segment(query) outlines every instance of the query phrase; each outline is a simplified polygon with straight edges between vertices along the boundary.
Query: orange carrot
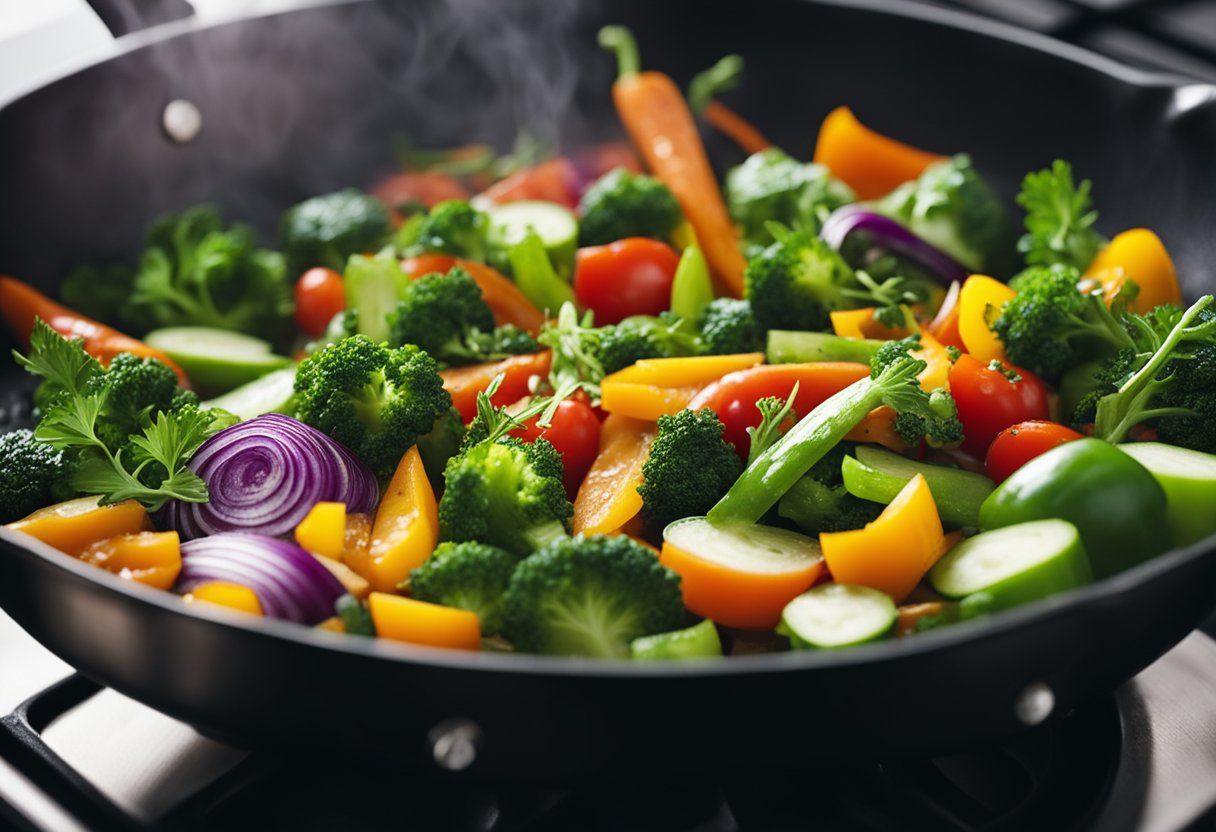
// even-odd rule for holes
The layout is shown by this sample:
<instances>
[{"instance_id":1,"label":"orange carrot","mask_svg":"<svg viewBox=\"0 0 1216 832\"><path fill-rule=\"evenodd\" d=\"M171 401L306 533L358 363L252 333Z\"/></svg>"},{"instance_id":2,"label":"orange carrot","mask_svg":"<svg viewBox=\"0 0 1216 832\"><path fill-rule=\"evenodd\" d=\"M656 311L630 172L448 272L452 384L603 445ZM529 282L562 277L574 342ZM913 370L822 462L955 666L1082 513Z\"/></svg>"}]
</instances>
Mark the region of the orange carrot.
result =
<instances>
[{"instance_id":1,"label":"orange carrot","mask_svg":"<svg viewBox=\"0 0 1216 832\"><path fill-rule=\"evenodd\" d=\"M481 290L483 298L493 313L496 325L513 324L533 335L537 334L544 322L544 315L512 281L490 266L473 261L464 260L441 254L426 254L401 261L401 269L413 279L437 272L445 273L455 266L459 266L465 270Z\"/></svg>"},{"instance_id":2,"label":"orange carrot","mask_svg":"<svg viewBox=\"0 0 1216 832\"><path fill-rule=\"evenodd\" d=\"M638 515L642 507L642 499L636 489L643 481L642 468L657 430L653 421L646 421L610 414L602 425L600 449L575 498L572 526L575 533L592 534L616 532Z\"/></svg>"},{"instance_id":3,"label":"orange carrot","mask_svg":"<svg viewBox=\"0 0 1216 832\"><path fill-rule=\"evenodd\" d=\"M189 387L189 379L183 370L164 353L97 321L86 317L52 300L27 284L10 277L0 275L0 311L14 335L27 347L36 319L41 319L62 336L82 339L85 351L97 359L105 366L119 353L126 352L142 357L156 358L173 369L183 387Z\"/></svg>"},{"instance_id":4,"label":"orange carrot","mask_svg":"<svg viewBox=\"0 0 1216 832\"><path fill-rule=\"evenodd\" d=\"M715 100L711 100L706 105L703 115L706 121L716 129L734 141L745 153L752 154L762 151L772 146L772 142L765 137L754 125L727 106Z\"/></svg>"},{"instance_id":5,"label":"orange carrot","mask_svg":"<svg viewBox=\"0 0 1216 832\"><path fill-rule=\"evenodd\" d=\"M548 350L538 353L513 356L505 360L443 370L440 374L444 381L444 387L452 397L454 405L466 423L476 417L476 402L478 393L485 390L498 373L504 374L504 379L498 390L490 399L495 406L509 405L529 394L529 379L533 376L547 377L552 355Z\"/></svg>"},{"instance_id":6,"label":"orange carrot","mask_svg":"<svg viewBox=\"0 0 1216 832\"><path fill-rule=\"evenodd\" d=\"M694 230L712 271L725 292L737 297L743 295L743 272L746 262L739 248L737 237L690 110L681 91L667 75L656 72L640 72L637 48L632 34L622 27L611 26L600 30L600 45L616 52L620 69L618 79L613 87L613 99L622 122L651 172L666 184L678 201Z\"/></svg>"},{"instance_id":7,"label":"orange carrot","mask_svg":"<svg viewBox=\"0 0 1216 832\"><path fill-rule=\"evenodd\" d=\"M829 168L832 174L850 186L861 200L875 199L884 195L902 183L918 178L927 167L936 162L943 161L946 157L921 150L882 135L863 126L848 107L842 106L832 111L825 119L820 130L814 153L813 161Z\"/></svg>"}]
</instances>

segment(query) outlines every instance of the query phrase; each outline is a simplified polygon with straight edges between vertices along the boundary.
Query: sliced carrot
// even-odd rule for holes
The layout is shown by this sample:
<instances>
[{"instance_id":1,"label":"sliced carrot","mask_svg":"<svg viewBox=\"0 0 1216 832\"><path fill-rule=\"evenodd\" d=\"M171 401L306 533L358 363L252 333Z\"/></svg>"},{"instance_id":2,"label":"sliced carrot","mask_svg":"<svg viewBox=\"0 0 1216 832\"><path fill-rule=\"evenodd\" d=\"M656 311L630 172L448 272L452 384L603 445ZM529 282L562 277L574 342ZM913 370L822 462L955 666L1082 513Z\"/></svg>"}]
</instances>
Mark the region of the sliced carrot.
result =
<instances>
[{"instance_id":1,"label":"sliced carrot","mask_svg":"<svg viewBox=\"0 0 1216 832\"><path fill-rule=\"evenodd\" d=\"M78 498L43 508L24 518L7 525L8 529L26 533L59 550L78 557L91 543L120 535L152 530L152 524L144 507L133 499L106 506L99 506L99 496Z\"/></svg>"},{"instance_id":2,"label":"sliced carrot","mask_svg":"<svg viewBox=\"0 0 1216 832\"><path fill-rule=\"evenodd\" d=\"M347 525L346 507L344 503L330 502L317 502L293 532L296 542L304 549L331 559L340 559L346 547Z\"/></svg>"},{"instance_id":3,"label":"sliced carrot","mask_svg":"<svg viewBox=\"0 0 1216 832\"><path fill-rule=\"evenodd\" d=\"M1009 363L1001 341L992 329L992 324L1000 314L1002 308L1015 294L1014 289L986 275L970 275L962 287L959 296L958 330L966 351L985 365L993 360Z\"/></svg>"},{"instance_id":4,"label":"sliced carrot","mask_svg":"<svg viewBox=\"0 0 1216 832\"><path fill-rule=\"evenodd\" d=\"M374 591L369 597L369 609L377 636L398 641L452 649L479 650L481 636L478 616L473 612Z\"/></svg>"},{"instance_id":5,"label":"sliced carrot","mask_svg":"<svg viewBox=\"0 0 1216 832\"><path fill-rule=\"evenodd\" d=\"M413 279L437 272L446 273L454 266L459 266L467 272L482 292L482 296L494 315L496 325L512 324L534 335L538 333L544 322L544 315L514 283L495 269L485 264L440 254L426 254L404 260L401 264L402 270Z\"/></svg>"},{"instance_id":6,"label":"sliced carrot","mask_svg":"<svg viewBox=\"0 0 1216 832\"><path fill-rule=\"evenodd\" d=\"M750 155L764 150L772 146L772 142L751 123L726 105L712 98L706 105L703 114L704 119L717 130L731 139L746 153Z\"/></svg>"},{"instance_id":7,"label":"sliced carrot","mask_svg":"<svg viewBox=\"0 0 1216 832\"><path fill-rule=\"evenodd\" d=\"M1130 311L1144 313L1161 304L1182 305L1182 296L1174 264L1159 237L1152 231L1143 227L1122 232L1114 237L1108 245L1099 252L1086 271L1084 277L1102 286L1108 303L1117 295L1126 281L1135 281L1140 291L1128 305Z\"/></svg>"},{"instance_id":8,"label":"sliced carrot","mask_svg":"<svg viewBox=\"0 0 1216 832\"><path fill-rule=\"evenodd\" d=\"M850 186L861 200L877 199L903 183L918 178L927 167L947 157L927 152L882 135L862 125L848 107L841 106L829 113L821 126L812 161L827 166L832 174Z\"/></svg>"},{"instance_id":9,"label":"sliced carrot","mask_svg":"<svg viewBox=\"0 0 1216 832\"><path fill-rule=\"evenodd\" d=\"M452 397L453 403L466 423L475 417L477 397L479 393L487 389L494 378L500 373L504 375L503 383L490 399L495 406L505 406L517 401L530 393L529 380L532 376L547 377L552 355L547 350L539 353L514 356L505 360L443 370L440 374L444 381L444 387Z\"/></svg>"},{"instance_id":10,"label":"sliced carrot","mask_svg":"<svg viewBox=\"0 0 1216 832\"><path fill-rule=\"evenodd\" d=\"M640 513L643 501L636 488L643 483L642 470L657 429L653 421L638 420L611 413L602 424L599 453L579 488L574 502L573 531L589 535L614 532L623 528Z\"/></svg>"},{"instance_id":11,"label":"sliced carrot","mask_svg":"<svg viewBox=\"0 0 1216 832\"><path fill-rule=\"evenodd\" d=\"M170 589L177 578L182 566L179 535L176 531L160 532L145 531L123 534L87 545L79 557L82 561L106 570L123 578L132 580L164 590Z\"/></svg>"},{"instance_id":12,"label":"sliced carrot","mask_svg":"<svg viewBox=\"0 0 1216 832\"><path fill-rule=\"evenodd\" d=\"M217 581L202 584L194 588L192 592L183 597L188 602L194 601L215 604L255 615L263 615L261 604L255 592L247 586Z\"/></svg>"}]
</instances>

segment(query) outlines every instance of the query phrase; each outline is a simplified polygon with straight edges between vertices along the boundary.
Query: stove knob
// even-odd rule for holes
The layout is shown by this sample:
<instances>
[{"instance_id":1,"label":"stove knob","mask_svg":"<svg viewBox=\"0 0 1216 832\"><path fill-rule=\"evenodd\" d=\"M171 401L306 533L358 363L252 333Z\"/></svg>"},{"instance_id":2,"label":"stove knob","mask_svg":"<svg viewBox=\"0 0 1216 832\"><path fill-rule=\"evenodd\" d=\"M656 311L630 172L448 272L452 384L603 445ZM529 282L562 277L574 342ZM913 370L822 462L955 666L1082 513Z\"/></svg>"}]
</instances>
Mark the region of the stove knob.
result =
<instances>
[{"instance_id":1,"label":"stove knob","mask_svg":"<svg viewBox=\"0 0 1216 832\"><path fill-rule=\"evenodd\" d=\"M465 770L474 763L483 743L483 735L478 725L469 719L450 719L435 725L428 734L427 738L432 757L436 765L442 769L455 772Z\"/></svg>"},{"instance_id":2,"label":"stove knob","mask_svg":"<svg viewBox=\"0 0 1216 832\"><path fill-rule=\"evenodd\" d=\"M185 144L194 140L200 132L202 125L202 118L201 113L195 104L185 99L174 99L167 104L162 114L162 126L165 132L171 140L179 144Z\"/></svg>"},{"instance_id":3,"label":"stove knob","mask_svg":"<svg viewBox=\"0 0 1216 832\"><path fill-rule=\"evenodd\" d=\"M1015 715L1024 725L1033 726L1040 724L1050 716L1055 707L1055 698L1052 689L1046 684L1042 682L1036 682L1027 686L1019 696L1014 706Z\"/></svg>"}]
</instances>

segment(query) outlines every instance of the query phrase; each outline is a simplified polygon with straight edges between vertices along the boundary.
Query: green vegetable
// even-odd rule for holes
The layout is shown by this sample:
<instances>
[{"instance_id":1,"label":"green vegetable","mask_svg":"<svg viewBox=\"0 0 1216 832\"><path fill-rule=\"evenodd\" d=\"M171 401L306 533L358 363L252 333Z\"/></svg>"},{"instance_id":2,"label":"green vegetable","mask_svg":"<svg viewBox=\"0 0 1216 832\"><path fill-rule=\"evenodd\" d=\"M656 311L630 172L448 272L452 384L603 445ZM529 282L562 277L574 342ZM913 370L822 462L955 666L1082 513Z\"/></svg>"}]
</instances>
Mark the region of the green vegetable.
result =
<instances>
[{"instance_id":1,"label":"green vegetable","mask_svg":"<svg viewBox=\"0 0 1216 832\"><path fill-rule=\"evenodd\" d=\"M1080 363L1067 370L1060 378L1057 388L1059 399L1058 411L1062 421L1070 421L1077 425L1093 421L1097 400L1103 395L1114 390L1113 386L1105 384L1098 376L1104 365L1104 361L1094 360Z\"/></svg>"},{"instance_id":2,"label":"green vegetable","mask_svg":"<svg viewBox=\"0 0 1216 832\"><path fill-rule=\"evenodd\" d=\"M672 231L684 221L681 207L668 187L656 178L618 167L602 176L587 189L580 201L579 245L584 246L602 245L630 237L648 237L666 241L670 236Z\"/></svg>"},{"instance_id":3,"label":"green vegetable","mask_svg":"<svg viewBox=\"0 0 1216 832\"><path fill-rule=\"evenodd\" d=\"M539 310L550 313L560 309L563 304L574 301L574 293L570 283L562 279L555 270L542 240L531 228L527 228L519 241L509 246L508 253L512 275L519 288Z\"/></svg>"},{"instance_id":4,"label":"green vegetable","mask_svg":"<svg viewBox=\"0 0 1216 832\"><path fill-rule=\"evenodd\" d=\"M924 475L943 522L959 526L977 526L980 507L995 488L993 481L980 474L948 467L915 461L883 449L871 446L858 446L855 459L847 456L843 461L842 472L844 486L851 495L888 505L916 474Z\"/></svg>"},{"instance_id":5,"label":"green vegetable","mask_svg":"<svg viewBox=\"0 0 1216 832\"><path fill-rule=\"evenodd\" d=\"M1018 242L1018 250L1024 254L1027 264L1041 266L1063 265L1084 271L1090 264L1098 251L1106 242L1092 227L1097 218L1097 212L1092 210L1091 181L1085 180L1075 187L1070 164L1062 160L1056 160L1051 168L1026 174L1017 201L1027 212L1025 223L1027 232Z\"/></svg>"},{"instance_id":6,"label":"green vegetable","mask_svg":"<svg viewBox=\"0 0 1216 832\"><path fill-rule=\"evenodd\" d=\"M287 259L289 275L296 276L311 267L322 266L341 272L351 255L378 250L387 242L390 232L389 212L378 200L351 187L340 191L308 199L287 210L281 218L279 226L279 243Z\"/></svg>"},{"instance_id":7,"label":"green vegetable","mask_svg":"<svg viewBox=\"0 0 1216 832\"><path fill-rule=\"evenodd\" d=\"M290 413L292 409L296 368L291 366L270 373L200 405L203 410L218 409L231 413L243 421L268 413Z\"/></svg>"},{"instance_id":8,"label":"green vegetable","mask_svg":"<svg viewBox=\"0 0 1216 832\"><path fill-rule=\"evenodd\" d=\"M741 228L744 242L754 245L767 246L775 240L767 223L774 221L809 235L817 235L828 215L837 208L855 201L855 195L847 185L833 177L824 165L798 162L778 148L772 147L753 154L742 164L728 171L724 182L728 208L732 218Z\"/></svg>"},{"instance_id":9,"label":"green vegetable","mask_svg":"<svg viewBox=\"0 0 1216 832\"><path fill-rule=\"evenodd\" d=\"M801 382L796 381L786 399L774 396L761 398L755 404L761 415L761 422L757 426L745 428L749 438L748 463L752 462L778 440L782 434L794 420L793 409Z\"/></svg>"},{"instance_id":10,"label":"green vegetable","mask_svg":"<svg viewBox=\"0 0 1216 832\"><path fill-rule=\"evenodd\" d=\"M540 251L545 254L551 268L568 279L573 272L574 258L579 236L579 221L570 210L553 202L521 200L494 207L490 212L487 239L491 261L501 267L509 266L513 272L517 268L511 251L529 235L535 235L540 243ZM556 310L560 303L547 307ZM519 275L514 274L516 281L521 283ZM538 304L542 310L546 307Z\"/></svg>"},{"instance_id":11,"label":"green vegetable","mask_svg":"<svg viewBox=\"0 0 1216 832\"><path fill-rule=\"evenodd\" d=\"M743 467L734 446L723 439L724 426L716 413L707 408L697 411L683 410L674 415L659 416L658 432L642 470L644 481L637 489L643 500L643 516L658 529L677 519L703 514L718 501L740 474Z\"/></svg>"},{"instance_id":12,"label":"green vegetable","mask_svg":"<svg viewBox=\"0 0 1216 832\"><path fill-rule=\"evenodd\" d=\"M362 601L350 594L344 594L335 601L335 612L342 622L345 634L376 638L374 623L368 606Z\"/></svg>"},{"instance_id":13,"label":"green vegetable","mask_svg":"<svg viewBox=\"0 0 1216 832\"><path fill-rule=\"evenodd\" d=\"M778 503L778 514L796 524L804 533L815 534L859 529L876 519L883 509L883 504L856 496L847 490L842 468L845 463L857 461L847 454L848 446L842 443L834 447L791 487Z\"/></svg>"},{"instance_id":14,"label":"green vegetable","mask_svg":"<svg viewBox=\"0 0 1216 832\"><path fill-rule=\"evenodd\" d=\"M898 346L879 352L872 363L870 377L856 382L828 399L795 424L780 440L749 465L723 498L707 514L713 522L756 522L855 426L874 408L884 404L897 411L896 428L906 439L925 437L931 442L950 444L962 440L962 429L953 400L945 390L923 392L916 377L926 366L924 361L912 358L907 354L919 341L915 338L890 343Z\"/></svg>"},{"instance_id":15,"label":"green vegetable","mask_svg":"<svg viewBox=\"0 0 1216 832\"><path fill-rule=\"evenodd\" d=\"M761 351L764 345L764 335L752 312L751 304L748 300L722 297L715 299L705 305L700 318L699 327L703 349L708 354L734 354Z\"/></svg>"},{"instance_id":16,"label":"green vegetable","mask_svg":"<svg viewBox=\"0 0 1216 832\"><path fill-rule=\"evenodd\" d=\"M389 316L395 312L402 294L411 281L402 270L398 261L390 250L371 257L356 255L351 257L344 273L344 283L347 311L354 315L356 331L377 343L387 341L390 333Z\"/></svg>"},{"instance_id":17,"label":"green vegetable","mask_svg":"<svg viewBox=\"0 0 1216 832\"><path fill-rule=\"evenodd\" d=\"M408 586L411 595L420 600L466 610L478 615L483 636L493 635L502 629L503 597L519 557L495 546L469 541L460 543L442 542L421 566L411 571Z\"/></svg>"},{"instance_id":18,"label":"green vegetable","mask_svg":"<svg viewBox=\"0 0 1216 832\"><path fill-rule=\"evenodd\" d=\"M721 641L713 621L705 619L696 625L684 629L636 638L630 644L631 657L635 660L649 661L658 660L679 660L718 657L722 655Z\"/></svg>"},{"instance_id":19,"label":"green vegetable","mask_svg":"<svg viewBox=\"0 0 1216 832\"><path fill-rule=\"evenodd\" d=\"M205 391L227 391L250 382L275 371L291 367L293 359L272 353L272 345L266 341L246 334L206 327L173 327L151 331L143 340L150 346L163 352L180 365L197 387Z\"/></svg>"},{"instance_id":20,"label":"green vegetable","mask_svg":"<svg viewBox=\"0 0 1216 832\"><path fill-rule=\"evenodd\" d=\"M690 244L683 252L677 266L672 285L670 309L671 315L683 321L686 326L692 326L701 318L704 310L714 299L714 291L708 265L704 255L699 246Z\"/></svg>"},{"instance_id":21,"label":"green vegetable","mask_svg":"<svg viewBox=\"0 0 1216 832\"><path fill-rule=\"evenodd\" d=\"M630 643L639 637L669 631L680 625L685 614L678 575L659 564L651 551L625 536L578 537L559 540L521 562L512 576L504 601L504 634L520 651L553 654L625 659L631 656Z\"/></svg>"},{"instance_id":22,"label":"green vegetable","mask_svg":"<svg viewBox=\"0 0 1216 832\"><path fill-rule=\"evenodd\" d=\"M705 109L713 98L719 94L736 88L741 84L745 61L739 54L728 54L722 58L709 68L696 74L689 83L687 97L689 109L699 118L704 114Z\"/></svg>"},{"instance_id":23,"label":"green vegetable","mask_svg":"<svg viewBox=\"0 0 1216 832\"><path fill-rule=\"evenodd\" d=\"M1096 577L1108 577L1159 554L1168 548L1170 538L1166 520L1166 498L1163 489L1142 465L1116 447L1098 439L1089 437L1062 444L1026 463L995 489L980 508L979 525L984 530L1006 527L1034 520L1059 518L1076 526Z\"/></svg>"},{"instance_id":24,"label":"green vegetable","mask_svg":"<svg viewBox=\"0 0 1216 832\"><path fill-rule=\"evenodd\" d=\"M429 253L439 253L477 262L487 262L487 235L489 224L487 216L464 200L449 200L436 204L426 215L421 215L401 228L397 234L396 245L402 257L411 257Z\"/></svg>"},{"instance_id":25,"label":"green vegetable","mask_svg":"<svg viewBox=\"0 0 1216 832\"><path fill-rule=\"evenodd\" d=\"M419 437L416 444L427 477L436 494L441 494L444 486L443 474L448 461L459 452L465 435L465 426L460 413L454 407L438 417L429 432Z\"/></svg>"},{"instance_id":26,"label":"green vegetable","mask_svg":"<svg viewBox=\"0 0 1216 832\"><path fill-rule=\"evenodd\" d=\"M948 254L974 272L997 273L1003 272L1013 250L1013 241L1008 218L999 200L972 165L968 155L960 154L932 165L916 180L902 185L882 199L875 206L878 211L901 222L920 238Z\"/></svg>"},{"instance_id":27,"label":"green vegetable","mask_svg":"<svg viewBox=\"0 0 1216 832\"><path fill-rule=\"evenodd\" d=\"M1167 501L1167 519L1175 546L1188 546L1216 532L1216 456L1170 445L1153 442L1139 442L1120 445L1120 449L1145 467L1164 489Z\"/></svg>"},{"instance_id":28,"label":"green vegetable","mask_svg":"<svg viewBox=\"0 0 1216 832\"><path fill-rule=\"evenodd\" d=\"M1077 527L1063 520L1043 519L987 531L963 541L944 555L930 571L930 581L936 591L949 598L964 598L979 593L986 593L988 610L997 611L1037 600L1087 584L1094 579Z\"/></svg>"},{"instance_id":29,"label":"green vegetable","mask_svg":"<svg viewBox=\"0 0 1216 832\"><path fill-rule=\"evenodd\" d=\"M391 476L405 452L453 406L433 358L412 345L394 349L359 334L342 340L305 359L298 367L295 383L295 417L320 430L351 450L384 482Z\"/></svg>"},{"instance_id":30,"label":"green vegetable","mask_svg":"<svg viewBox=\"0 0 1216 832\"><path fill-rule=\"evenodd\" d=\"M878 350L886 342L878 340L847 338L826 333L782 330L770 330L767 336L766 356L769 363L833 362L838 361L864 363L869 364Z\"/></svg>"},{"instance_id":31,"label":"green vegetable","mask_svg":"<svg viewBox=\"0 0 1216 832\"><path fill-rule=\"evenodd\" d=\"M897 618L897 609L892 599L883 592L864 586L829 583L811 589L795 598L785 607L777 632L789 637L792 647L799 649L833 649L852 646L880 639L891 631Z\"/></svg>"},{"instance_id":32,"label":"green vegetable","mask_svg":"<svg viewBox=\"0 0 1216 832\"><path fill-rule=\"evenodd\" d=\"M21 429L0 435L0 523L8 523L22 518L36 510L50 504L71 498L75 493L66 484L71 475L72 467L69 457L49 444L38 440L30 430Z\"/></svg>"}]
</instances>

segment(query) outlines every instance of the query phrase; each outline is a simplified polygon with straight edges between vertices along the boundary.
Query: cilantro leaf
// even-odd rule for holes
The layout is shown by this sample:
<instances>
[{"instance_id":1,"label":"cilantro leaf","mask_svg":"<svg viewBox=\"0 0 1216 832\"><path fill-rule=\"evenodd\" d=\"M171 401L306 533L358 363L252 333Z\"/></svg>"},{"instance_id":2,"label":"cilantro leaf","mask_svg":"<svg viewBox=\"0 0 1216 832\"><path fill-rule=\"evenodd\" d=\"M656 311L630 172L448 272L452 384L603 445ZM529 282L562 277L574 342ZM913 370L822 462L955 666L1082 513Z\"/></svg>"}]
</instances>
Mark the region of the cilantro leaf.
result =
<instances>
[{"instance_id":1,"label":"cilantro leaf","mask_svg":"<svg viewBox=\"0 0 1216 832\"><path fill-rule=\"evenodd\" d=\"M1017 201L1027 212L1025 223L1028 233L1019 240L1018 247L1029 265L1050 266L1060 264L1085 270L1105 241L1092 227L1098 215L1092 208L1091 180L1085 180L1075 187L1070 164L1062 160L1056 160L1051 168L1028 174L1024 180Z\"/></svg>"},{"instance_id":2,"label":"cilantro leaf","mask_svg":"<svg viewBox=\"0 0 1216 832\"><path fill-rule=\"evenodd\" d=\"M31 348L29 357L13 350L14 357L18 364L30 373L41 377L57 391L64 391L73 396L83 394L93 382L105 372L97 360L85 352L79 339L66 339L37 317L30 339Z\"/></svg>"}]
</instances>

